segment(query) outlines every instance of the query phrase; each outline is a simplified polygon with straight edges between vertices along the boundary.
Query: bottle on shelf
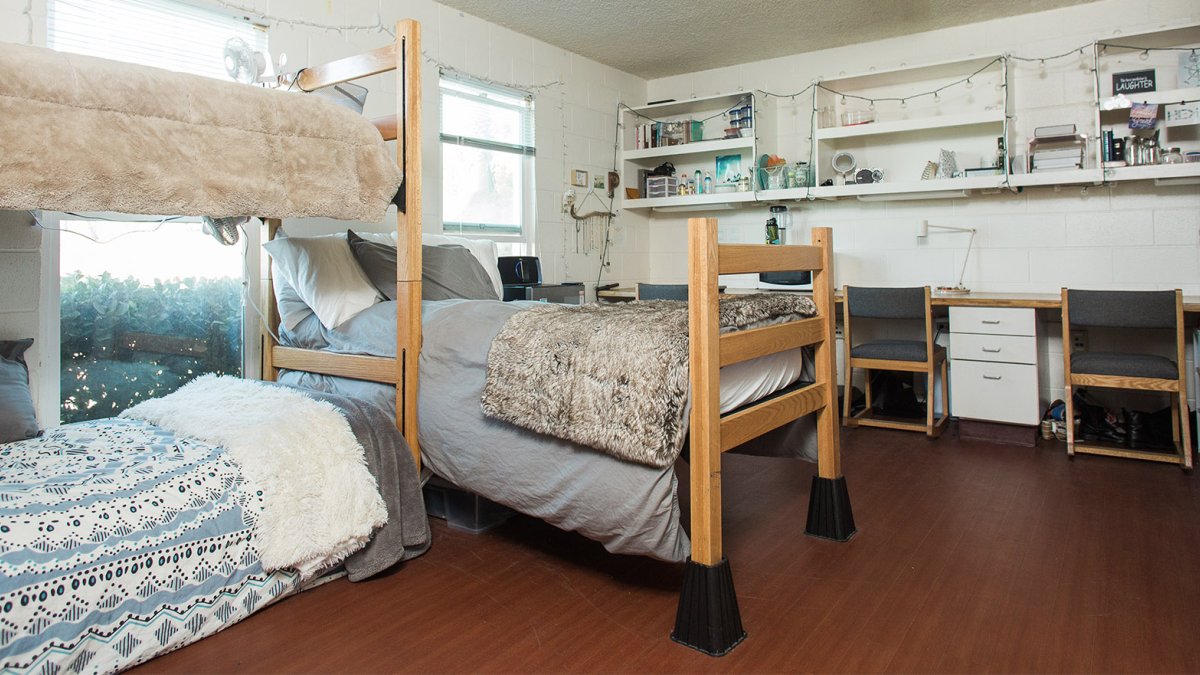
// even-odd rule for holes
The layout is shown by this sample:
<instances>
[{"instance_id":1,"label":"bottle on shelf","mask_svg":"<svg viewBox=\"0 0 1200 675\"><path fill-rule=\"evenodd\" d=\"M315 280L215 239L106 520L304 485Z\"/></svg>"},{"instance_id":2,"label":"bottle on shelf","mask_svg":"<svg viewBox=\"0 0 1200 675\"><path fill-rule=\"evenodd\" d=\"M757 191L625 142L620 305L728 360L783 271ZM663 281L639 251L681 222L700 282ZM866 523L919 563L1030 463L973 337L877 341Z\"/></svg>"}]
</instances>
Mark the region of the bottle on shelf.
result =
<instances>
[{"instance_id":1,"label":"bottle on shelf","mask_svg":"<svg viewBox=\"0 0 1200 675\"><path fill-rule=\"evenodd\" d=\"M703 188L703 178L701 170L697 169L694 174L695 188L695 194L705 194L706 191Z\"/></svg>"},{"instance_id":2,"label":"bottle on shelf","mask_svg":"<svg viewBox=\"0 0 1200 675\"><path fill-rule=\"evenodd\" d=\"M703 192L706 194L711 194L713 191L713 178L710 171L705 173L704 180L704 187Z\"/></svg>"}]
</instances>

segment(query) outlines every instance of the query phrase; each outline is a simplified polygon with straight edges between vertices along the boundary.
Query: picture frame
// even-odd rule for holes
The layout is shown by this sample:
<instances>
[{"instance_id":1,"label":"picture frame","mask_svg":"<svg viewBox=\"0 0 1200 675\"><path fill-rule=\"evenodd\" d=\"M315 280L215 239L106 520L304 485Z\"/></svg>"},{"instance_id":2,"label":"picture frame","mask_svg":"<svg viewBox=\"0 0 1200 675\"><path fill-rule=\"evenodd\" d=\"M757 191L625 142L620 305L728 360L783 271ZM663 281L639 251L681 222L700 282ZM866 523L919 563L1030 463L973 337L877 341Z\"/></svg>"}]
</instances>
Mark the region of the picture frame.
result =
<instances>
[{"instance_id":1,"label":"picture frame","mask_svg":"<svg viewBox=\"0 0 1200 675\"><path fill-rule=\"evenodd\" d=\"M1113 73L1113 95L1132 94L1156 91L1156 73L1154 69L1146 69L1144 70Z\"/></svg>"},{"instance_id":2,"label":"picture frame","mask_svg":"<svg viewBox=\"0 0 1200 675\"><path fill-rule=\"evenodd\" d=\"M714 179L716 183L735 183L740 178L741 172L741 154L733 154L731 155L720 155L715 158L715 166Z\"/></svg>"}]
</instances>

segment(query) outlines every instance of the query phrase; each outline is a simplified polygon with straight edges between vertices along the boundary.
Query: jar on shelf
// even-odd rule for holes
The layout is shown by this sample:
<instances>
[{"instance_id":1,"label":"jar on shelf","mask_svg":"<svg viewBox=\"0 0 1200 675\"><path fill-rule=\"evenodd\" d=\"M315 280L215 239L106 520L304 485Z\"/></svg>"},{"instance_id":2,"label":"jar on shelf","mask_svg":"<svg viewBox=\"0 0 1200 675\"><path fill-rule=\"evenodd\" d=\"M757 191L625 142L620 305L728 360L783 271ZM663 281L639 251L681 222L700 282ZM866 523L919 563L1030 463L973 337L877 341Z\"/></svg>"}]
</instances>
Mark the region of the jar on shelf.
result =
<instances>
[{"instance_id":1,"label":"jar on shelf","mask_svg":"<svg viewBox=\"0 0 1200 675\"><path fill-rule=\"evenodd\" d=\"M1162 154L1161 159L1161 164L1180 164L1184 162L1183 154L1180 147L1172 147L1170 148L1166 148Z\"/></svg>"}]
</instances>

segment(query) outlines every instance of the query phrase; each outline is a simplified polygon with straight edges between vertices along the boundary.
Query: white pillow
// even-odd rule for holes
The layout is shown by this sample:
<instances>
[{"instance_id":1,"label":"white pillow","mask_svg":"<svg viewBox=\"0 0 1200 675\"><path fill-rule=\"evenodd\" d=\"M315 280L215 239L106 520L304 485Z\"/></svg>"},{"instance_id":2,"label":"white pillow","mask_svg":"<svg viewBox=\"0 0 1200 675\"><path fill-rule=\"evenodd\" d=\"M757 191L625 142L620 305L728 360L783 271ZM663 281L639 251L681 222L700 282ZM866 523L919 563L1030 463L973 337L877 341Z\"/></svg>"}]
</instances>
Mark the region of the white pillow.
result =
<instances>
[{"instance_id":1,"label":"white pillow","mask_svg":"<svg viewBox=\"0 0 1200 675\"><path fill-rule=\"evenodd\" d=\"M344 233L326 236L278 238L263 244L263 248L270 254L282 279L292 286L301 299L311 308L325 327L334 328L382 299L353 256Z\"/></svg>"},{"instance_id":2,"label":"white pillow","mask_svg":"<svg viewBox=\"0 0 1200 675\"><path fill-rule=\"evenodd\" d=\"M492 282L498 298L504 298L503 287L498 268L498 251L495 241L483 239L470 239L456 236L422 233L422 244L431 246L448 245L456 245L465 247L472 253L484 268Z\"/></svg>"}]
</instances>

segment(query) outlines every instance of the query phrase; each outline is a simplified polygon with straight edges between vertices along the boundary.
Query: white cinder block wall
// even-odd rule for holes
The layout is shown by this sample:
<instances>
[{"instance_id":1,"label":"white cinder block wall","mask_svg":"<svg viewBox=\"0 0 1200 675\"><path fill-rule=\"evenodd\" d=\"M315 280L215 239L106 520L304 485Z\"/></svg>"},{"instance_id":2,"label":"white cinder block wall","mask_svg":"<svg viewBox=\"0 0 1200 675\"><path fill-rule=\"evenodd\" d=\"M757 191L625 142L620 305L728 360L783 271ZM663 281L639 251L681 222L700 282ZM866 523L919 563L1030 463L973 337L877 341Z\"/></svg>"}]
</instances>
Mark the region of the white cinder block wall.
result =
<instances>
[{"instance_id":1,"label":"white cinder block wall","mask_svg":"<svg viewBox=\"0 0 1200 675\"><path fill-rule=\"evenodd\" d=\"M1161 188L1142 182L1090 188L1032 188L1020 194L973 194L965 199L862 203L852 199L788 204L794 220L791 242L807 241L811 226L834 227L837 284L892 285L953 284L961 268L968 234L936 233L920 242L914 234L918 221L979 229L963 283L976 290L1056 292L1064 285L1098 288L1149 289L1182 288L1186 294L1200 295L1200 186ZM1200 22L1200 5L1192 0L1161 0L1134 4L1106 1L852 46L652 80L648 88L648 100L675 99L757 89L778 93L798 92L815 79L994 53L1039 57L1061 53L1091 41L1171 25ZM1090 59L1069 58L1046 64L1016 64L1012 83L1016 112L1014 154L1035 126L1068 120L1090 131L1094 95ZM678 282L686 278L686 215L653 213L643 242L648 267L624 281ZM809 98L759 100L762 113L777 116L778 138L759 138L760 153L777 153L792 161L809 159ZM1049 401L1062 395L1061 326L1046 314L1041 349L1043 397ZM724 241L761 242L768 207L715 212ZM1174 79L1173 55L1155 55L1162 82ZM1129 69L1147 64L1134 59Z\"/></svg>"}]
</instances>

